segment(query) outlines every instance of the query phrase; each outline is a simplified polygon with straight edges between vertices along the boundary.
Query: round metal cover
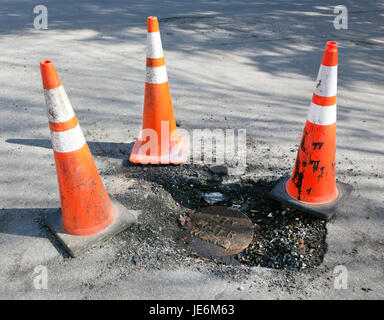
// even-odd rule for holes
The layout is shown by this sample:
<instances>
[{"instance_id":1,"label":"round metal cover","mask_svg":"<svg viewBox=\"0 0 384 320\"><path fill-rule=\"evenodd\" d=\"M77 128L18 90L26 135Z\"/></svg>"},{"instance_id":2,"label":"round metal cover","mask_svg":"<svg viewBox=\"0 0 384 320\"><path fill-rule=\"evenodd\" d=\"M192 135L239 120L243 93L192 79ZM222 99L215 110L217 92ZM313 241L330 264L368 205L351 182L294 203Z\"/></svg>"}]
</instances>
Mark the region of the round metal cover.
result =
<instances>
[{"instance_id":1,"label":"round metal cover","mask_svg":"<svg viewBox=\"0 0 384 320\"><path fill-rule=\"evenodd\" d=\"M190 214L191 222L187 230L189 233L187 237L187 241L194 251L200 255L206 257L217 257L234 255L241 252L249 245L253 238L254 229L253 224L247 216L239 211L233 210L223 206L213 206L204 208L201 211Z\"/></svg>"}]
</instances>

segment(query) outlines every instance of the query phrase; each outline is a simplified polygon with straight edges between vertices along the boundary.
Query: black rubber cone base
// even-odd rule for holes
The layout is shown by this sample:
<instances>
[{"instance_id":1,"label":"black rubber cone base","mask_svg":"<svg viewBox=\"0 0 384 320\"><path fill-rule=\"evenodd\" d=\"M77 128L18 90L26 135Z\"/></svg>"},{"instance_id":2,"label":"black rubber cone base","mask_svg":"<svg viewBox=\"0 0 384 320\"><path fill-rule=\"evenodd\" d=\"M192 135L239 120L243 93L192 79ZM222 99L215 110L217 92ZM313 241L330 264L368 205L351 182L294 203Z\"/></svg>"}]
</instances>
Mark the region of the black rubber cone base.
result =
<instances>
[{"instance_id":1,"label":"black rubber cone base","mask_svg":"<svg viewBox=\"0 0 384 320\"><path fill-rule=\"evenodd\" d=\"M46 216L45 217L45 222L48 227L72 257L76 257L87 250L105 242L135 223L137 223L137 216L133 213L137 211L127 210L118 200L111 198L111 202L115 209L116 213L113 221L109 226L95 234L85 236L73 235L67 233L62 226L62 218L61 209L59 209L55 212Z\"/></svg>"},{"instance_id":2,"label":"black rubber cone base","mask_svg":"<svg viewBox=\"0 0 384 320\"><path fill-rule=\"evenodd\" d=\"M338 198L334 201L329 203L318 205L313 205L306 203L300 201L293 198L287 193L285 185L290 176L289 174L285 174L276 184L272 190L267 196L271 198L292 207L304 212L315 215L326 220L329 220L335 215L342 204L351 192L352 188L350 185L336 181L336 185L339 191Z\"/></svg>"}]
</instances>

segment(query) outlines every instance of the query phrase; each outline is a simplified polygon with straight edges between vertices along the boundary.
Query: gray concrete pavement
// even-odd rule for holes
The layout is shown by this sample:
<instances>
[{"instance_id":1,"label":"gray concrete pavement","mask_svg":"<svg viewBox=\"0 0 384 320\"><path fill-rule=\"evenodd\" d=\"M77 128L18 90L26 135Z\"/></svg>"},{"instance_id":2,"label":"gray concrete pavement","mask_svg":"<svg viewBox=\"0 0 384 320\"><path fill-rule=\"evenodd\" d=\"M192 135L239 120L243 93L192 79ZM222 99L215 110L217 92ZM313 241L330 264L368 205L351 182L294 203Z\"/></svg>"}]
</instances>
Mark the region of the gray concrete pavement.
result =
<instances>
[{"instance_id":1,"label":"gray concrete pavement","mask_svg":"<svg viewBox=\"0 0 384 320\"><path fill-rule=\"evenodd\" d=\"M212 1L95 1L44 1L49 13L49 30L33 29L33 7L41 1L11 0L1 2L0 13L0 195L0 298L19 299L77 299L94 298L169 299L194 298L239 299L384 298L384 220L383 101L384 42L383 33L384 5L376 1L345 1L349 14L349 30L335 30L333 26L333 6L339 4L333 1L229 1L223 3ZM283 271L253 268L247 277L240 281L221 279L185 266L172 270L131 272L128 266L116 266L110 263L120 244L114 241L77 259L67 259L48 231L41 227L40 216L59 206L55 167L50 142L38 61L49 59L54 62L100 169L120 164L125 155L121 150L134 139L140 128L145 74L146 17L150 15L158 15L176 118L182 121L184 128L247 128L247 134L271 150L258 160L263 166L258 173L261 177L270 175L270 167L278 175L292 167L296 152L289 152L298 145L326 40L339 41L339 57L337 155L338 179L354 186L353 199L338 218L328 224L328 251L322 264L332 270L335 265L345 265L349 271L349 290L334 290L330 272L319 273L321 269L295 275L296 287L288 290L281 287L285 280ZM49 271L49 290L33 289L33 270L36 265L46 265ZM282 153L288 155L285 160L276 161ZM105 177L107 188L112 187L112 182ZM95 287L84 286L92 280ZM241 283L245 290L236 290Z\"/></svg>"}]
</instances>

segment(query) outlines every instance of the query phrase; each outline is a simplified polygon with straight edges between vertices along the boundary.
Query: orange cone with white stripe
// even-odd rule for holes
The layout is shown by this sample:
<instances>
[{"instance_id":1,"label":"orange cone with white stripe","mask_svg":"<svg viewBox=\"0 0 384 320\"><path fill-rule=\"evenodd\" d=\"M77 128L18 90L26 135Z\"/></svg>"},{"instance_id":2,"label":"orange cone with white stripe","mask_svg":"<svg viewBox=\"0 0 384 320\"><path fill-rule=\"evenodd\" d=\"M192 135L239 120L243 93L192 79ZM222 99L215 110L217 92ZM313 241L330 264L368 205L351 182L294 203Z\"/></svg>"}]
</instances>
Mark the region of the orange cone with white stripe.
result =
<instances>
[{"instance_id":1,"label":"orange cone with white stripe","mask_svg":"<svg viewBox=\"0 0 384 320\"><path fill-rule=\"evenodd\" d=\"M40 62L43 85L51 134L52 147L54 152L61 202L61 214L59 224L55 221L47 224L55 232L74 257L80 249L105 238L107 233L116 233L117 229L121 230L121 215L124 210L115 200L111 201L102 181L69 100L53 64L50 60ZM130 215L125 221L131 223L135 222L135 217ZM83 236L81 242L77 236L72 238L67 235L78 236ZM99 232L101 236L93 236ZM62 226L65 232L60 232Z\"/></svg>"},{"instance_id":2,"label":"orange cone with white stripe","mask_svg":"<svg viewBox=\"0 0 384 320\"><path fill-rule=\"evenodd\" d=\"M287 191L289 195L298 200L314 204L326 203L335 200L338 196L338 191L336 185L336 167L335 163L336 141L336 105L337 83L337 46L335 42L328 42L317 77L316 84L306 123L293 172L287 184Z\"/></svg>"},{"instance_id":3,"label":"orange cone with white stripe","mask_svg":"<svg viewBox=\"0 0 384 320\"><path fill-rule=\"evenodd\" d=\"M184 137L178 136L169 87L167 74L161 40L157 17L148 17L147 21L148 25L146 59L146 76L143 119L143 124L140 136L135 143L130 158L130 162L145 164L149 163L154 164L178 164L186 162L189 154L189 140Z\"/></svg>"},{"instance_id":4,"label":"orange cone with white stripe","mask_svg":"<svg viewBox=\"0 0 384 320\"><path fill-rule=\"evenodd\" d=\"M300 209L310 208L309 212L316 214L324 218L328 218L332 215L332 211L346 189L345 185L336 182L336 164L335 160L336 144L336 106L337 84L337 64L338 55L336 42L328 42L323 57L319 72L317 77L316 84L306 123L302 137L293 171L289 178L284 179L284 191L286 198L293 200L291 204L301 205Z\"/></svg>"},{"instance_id":5,"label":"orange cone with white stripe","mask_svg":"<svg viewBox=\"0 0 384 320\"><path fill-rule=\"evenodd\" d=\"M69 234L78 235L90 235L103 229L111 223L115 215L115 211L99 175L93 159L69 100L53 64L51 61L42 61L40 65L43 83L52 142L57 172L62 208L63 227Z\"/></svg>"}]
</instances>

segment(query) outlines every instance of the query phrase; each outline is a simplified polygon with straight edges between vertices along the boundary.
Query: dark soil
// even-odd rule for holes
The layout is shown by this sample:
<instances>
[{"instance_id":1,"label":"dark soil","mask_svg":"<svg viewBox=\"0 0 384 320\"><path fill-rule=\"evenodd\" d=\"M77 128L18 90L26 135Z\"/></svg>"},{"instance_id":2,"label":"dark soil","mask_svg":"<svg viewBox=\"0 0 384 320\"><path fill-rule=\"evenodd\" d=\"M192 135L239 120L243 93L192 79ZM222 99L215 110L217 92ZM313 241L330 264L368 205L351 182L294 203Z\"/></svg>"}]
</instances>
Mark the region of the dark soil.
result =
<instances>
[{"instance_id":1,"label":"dark soil","mask_svg":"<svg viewBox=\"0 0 384 320\"><path fill-rule=\"evenodd\" d=\"M277 269L300 270L311 268L320 264L326 249L326 223L319 218L288 208L266 197L276 181L252 179L250 173L256 169L248 166L245 180L240 177L227 176L224 168L211 168L205 165L135 165L125 161L122 167L106 172L114 177L114 195L130 209L142 210L138 225L124 232L118 239L126 243L121 252L122 256L142 268L161 268L166 260L193 264L199 257L183 242L183 230L179 222L179 217L190 214L192 210L198 210L203 207L213 205L223 205L240 211L249 216L255 226L254 238L249 247L234 258L245 266L259 266ZM208 192L221 192L224 196L223 201L208 205L202 196Z\"/></svg>"}]
</instances>

